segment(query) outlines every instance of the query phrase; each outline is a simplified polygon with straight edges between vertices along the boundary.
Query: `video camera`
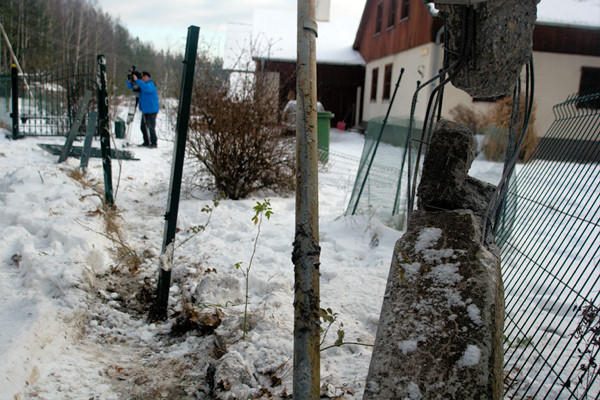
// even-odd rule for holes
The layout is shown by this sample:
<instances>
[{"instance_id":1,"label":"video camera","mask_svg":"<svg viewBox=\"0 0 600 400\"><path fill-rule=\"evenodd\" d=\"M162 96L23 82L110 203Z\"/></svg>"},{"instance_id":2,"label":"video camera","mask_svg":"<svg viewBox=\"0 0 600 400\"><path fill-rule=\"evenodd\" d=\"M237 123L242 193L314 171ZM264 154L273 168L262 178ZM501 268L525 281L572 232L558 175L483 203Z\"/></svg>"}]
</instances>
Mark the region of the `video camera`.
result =
<instances>
[{"instance_id":1,"label":"video camera","mask_svg":"<svg viewBox=\"0 0 600 400\"><path fill-rule=\"evenodd\" d=\"M133 83L134 82L133 77L134 74L139 80L142 76L142 74L138 71L136 70L136 66L134 65L132 65L128 71L127 79Z\"/></svg>"}]
</instances>

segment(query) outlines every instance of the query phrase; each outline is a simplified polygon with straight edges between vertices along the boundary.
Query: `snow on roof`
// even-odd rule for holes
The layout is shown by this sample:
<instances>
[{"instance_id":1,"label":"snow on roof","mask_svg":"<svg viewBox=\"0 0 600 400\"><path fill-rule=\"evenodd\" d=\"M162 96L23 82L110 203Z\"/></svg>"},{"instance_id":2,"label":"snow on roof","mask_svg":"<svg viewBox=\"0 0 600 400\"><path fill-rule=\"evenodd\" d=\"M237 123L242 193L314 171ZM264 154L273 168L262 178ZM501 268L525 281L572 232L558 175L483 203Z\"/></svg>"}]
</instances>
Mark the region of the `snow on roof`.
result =
<instances>
[{"instance_id":1,"label":"snow on roof","mask_svg":"<svg viewBox=\"0 0 600 400\"><path fill-rule=\"evenodd\" d=\"M537 22L541 24L548 24L589 27L600 27L600 0L541 0L537 7ZM432 2L427 4L432 15L437 15L438 11Z\"/></svg>"},{"instance_id":2,"label":"snow on roof","mask_svg":"<svg viewBox=\"0 0 600 400\"><path fill-rule=\"evenodd\" d=\"M254 54L254 57L276 60L296 60L297 22L297 16L296 11L258 10L254 12L252 37L257 39L262 43L271 46L261 46L258 54ZM329 22L318 22L318 35L316 45L316 52L317 62L333 64L364 65L364 61L360 53L352 49L354 38L358 25L358 20L338 17L332 13Z\"/></svg>"},{"instance_id":3,"label":"snow on roof","mask_svg":"<svg viewBox=\"0 0 600 400\"><path fill-rule=\"evenodd\" d=\"M537 19L539 23L579 26L596 27L600 27L600 0L543 0L538 4Z\"/></svg>"}]
</instances>

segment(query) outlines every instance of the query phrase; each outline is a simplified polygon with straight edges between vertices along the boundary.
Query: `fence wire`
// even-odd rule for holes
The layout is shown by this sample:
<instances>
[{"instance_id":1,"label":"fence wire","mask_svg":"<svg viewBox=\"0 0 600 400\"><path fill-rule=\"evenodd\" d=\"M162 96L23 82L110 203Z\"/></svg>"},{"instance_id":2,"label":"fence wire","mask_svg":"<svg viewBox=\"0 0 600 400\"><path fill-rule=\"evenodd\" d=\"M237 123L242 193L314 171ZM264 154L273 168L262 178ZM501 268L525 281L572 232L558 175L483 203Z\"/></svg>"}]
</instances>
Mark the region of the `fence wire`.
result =
<instances>
[{"instance_id":1,"label":"fence wire","mask_svg":"<svg viewBox=\"0 0 600 400\"><path fill-rule=\"evenodd\" d=\"M600 145L600 109L592 107L600 98L600 94L587 96L573 96L554 107L555 120L527 164L517 166L510 180L505 198L504 211L497 228L496 239L501 249L506 308L505 335L505 375L506 397L512 399L600 399L598 356L600 348L600 251Z\"/></svg>"},{"instance_id":2,"label":"fence wire","mask_svg":"<svg viewBox=\"0 0 600 400\"><path fill-rule=\"evenodd\" d=\"M381 221L402 230L405 219L406 201L406 193L401 190L401 184L406 185L408 169L402 169L404 159L407 152L415 153L416 149L413 142L407 140L409 123L408 119L389 118L385 120L381 118L375 118L369 121L365 136L365 140L355 182L346 212L347 215L360 214L376 215ZM421 124L417 123L413 130L413 135L420 134Z\"/></svg>"}]
</instances>

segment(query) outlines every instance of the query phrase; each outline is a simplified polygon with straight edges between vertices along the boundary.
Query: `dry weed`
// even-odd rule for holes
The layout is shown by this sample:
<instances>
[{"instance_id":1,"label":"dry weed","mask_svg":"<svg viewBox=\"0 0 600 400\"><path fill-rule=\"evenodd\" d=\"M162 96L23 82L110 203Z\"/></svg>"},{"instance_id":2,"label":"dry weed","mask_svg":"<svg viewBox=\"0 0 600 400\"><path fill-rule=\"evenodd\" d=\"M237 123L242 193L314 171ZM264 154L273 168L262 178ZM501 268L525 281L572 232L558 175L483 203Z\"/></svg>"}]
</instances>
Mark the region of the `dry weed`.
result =
<instances>
[{"instance_id":1,"label":"dry weed","mask_svg":"<svg viewBox=\"0 0 600 400\"><path fill-rule=\"evenodd\" d=\"M122 218L116 206L107 206L104 200L103 191L100 185L92 180L87 179L84 173L78 169L71 169L66 173L69 177L81 184L82 187L92 190L91 194L81 196L80 201L90 196L96 196L100 199L102 206L94 210L87 213L88 216L97 215L103 215L105 226L105 232L95 232L110 240L115 247L114 253L117 263L117 268L124 266L131 274L136 274L139 270L143 261L142 257L136 252L134 248L127 243L123 236L121 229L121 222Z\"/></svg>"},{"instance_id":2,"label":"dry weed","mask_svg":"<svg viewBox=\"0 0 600 400\"><path fill-rule=\"evenodd\" d=\"M508 131L510 124L513 104L512 97L505 97L497 102L487 115L488 126L485 130L486 136L483 147L484 153L489 160L501 160L505 154L508 141ZM536 108L534 104L529 121L522 147L519 152L519 159L527 163L535 150L539 139L535 128L536 112ZM519 119L517 122L517 133L521 133L519 129L523 124L525 105L524 99L522 96L519 107ZM520 137L516 137L516 141L520 142Z\"/></svg>"}]
</instances>

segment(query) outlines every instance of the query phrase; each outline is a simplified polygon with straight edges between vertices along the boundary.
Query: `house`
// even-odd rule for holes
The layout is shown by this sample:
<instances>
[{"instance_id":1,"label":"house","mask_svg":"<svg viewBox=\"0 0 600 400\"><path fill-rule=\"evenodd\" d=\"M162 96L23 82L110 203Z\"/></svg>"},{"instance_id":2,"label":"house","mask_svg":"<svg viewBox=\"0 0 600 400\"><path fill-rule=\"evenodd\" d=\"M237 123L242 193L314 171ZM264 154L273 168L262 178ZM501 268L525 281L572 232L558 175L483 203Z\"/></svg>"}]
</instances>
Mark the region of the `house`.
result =
<instances>
[{"instance_id":1,"label":"house","mask_svg":"<svg viewBox=\"0 0 600 400\"><path fill-rule=\"evenodd\" d=\"M386 114L394 84L400 73L401 68L406 68L393 106L390 115L401 118L409 117L412 98L418 81L424 82L434 76L442 65L442 54L443 24L432 4L426 4L421 0L367 0L353 46L365 60L365 87L363 99L363 117L366 121ZM538 5L538 15L533 40L534 72L535 76L536 130L541 136L553 121L552 106L566 99L569 94L600 92L600 0L542 0ZM473 98L449 84L444 94L442 115L448 118L450 110L459 104L464 104L477 110L486 110L491 103ZM427 99L433 87L428 87L419 97L416 110L416 118L423 120L425 112Z\"/></svg>"},{"instance_id":2,"label":"house","mask_svg":"<svg viewBox=\"0 0 600 400\"><path fill-rule=\"evenodd\" d=\"M328 21L319 21L316 45L317 73L317 97L327 110L335 114L332 123L344 121L346 126L351 127L361 121L362 89L364 85L364 61L359 52L352 49L352 44L358 23L357 19L353 20L350 16L339 15L336 11L345 4L342 0L334 0L331 15ZM253 55L257 71L271 74L271 80L278 87L280 111L288 100L288 94L296 89L296 59L297 23L296 10L256 10L253 19L253 36L260 44Z\"/></svg>"}]
</instances>

